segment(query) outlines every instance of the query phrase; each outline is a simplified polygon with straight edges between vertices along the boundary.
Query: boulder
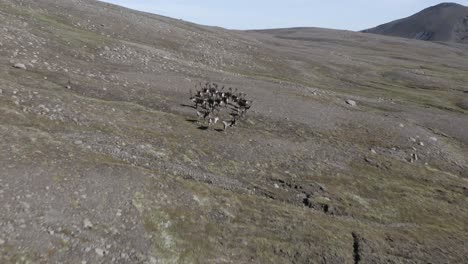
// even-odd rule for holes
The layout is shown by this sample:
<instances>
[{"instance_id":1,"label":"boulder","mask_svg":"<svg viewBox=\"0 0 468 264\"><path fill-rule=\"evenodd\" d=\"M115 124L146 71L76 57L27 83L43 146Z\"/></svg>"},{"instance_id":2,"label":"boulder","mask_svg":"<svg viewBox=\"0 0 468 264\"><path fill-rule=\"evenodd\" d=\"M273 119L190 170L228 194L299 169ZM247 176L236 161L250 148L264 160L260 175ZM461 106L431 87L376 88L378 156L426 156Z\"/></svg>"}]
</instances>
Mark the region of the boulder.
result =
<instances>
[{"instance_id":1,"label":"boulder","mask_svg":"<svg viewBox=\"0 0 468 264\"><path fill-rule=\"evenodd\" d=\"M26 64L19 63L17 63L13 65L14 68L26 70L27 69L25 65Z\"/></svg>"}]
</instances>

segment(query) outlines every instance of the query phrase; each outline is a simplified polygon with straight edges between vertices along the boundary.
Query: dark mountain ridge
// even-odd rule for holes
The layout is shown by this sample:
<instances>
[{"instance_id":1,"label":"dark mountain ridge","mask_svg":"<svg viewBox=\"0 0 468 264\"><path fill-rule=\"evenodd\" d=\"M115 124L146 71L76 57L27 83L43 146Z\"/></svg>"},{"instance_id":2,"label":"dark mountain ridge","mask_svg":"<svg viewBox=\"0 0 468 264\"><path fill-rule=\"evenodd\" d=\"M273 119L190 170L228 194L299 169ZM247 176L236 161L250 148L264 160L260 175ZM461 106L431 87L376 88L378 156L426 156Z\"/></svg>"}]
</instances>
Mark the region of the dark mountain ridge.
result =
<instances>
[{"instance_id":1,"label":"dark mountain ridge","mask_svg":"<svg viewBox=\"0 0 468 264\"><path fill-rule=\"evenodd\" d=\"M468 42L468 7L454 3L441 3L441 4L430 7L409 17L401 19L369 29L364 30L361 32L392 36L393 36L430 41L453 42L467 44Z\"/></svg>"}]
</instances>

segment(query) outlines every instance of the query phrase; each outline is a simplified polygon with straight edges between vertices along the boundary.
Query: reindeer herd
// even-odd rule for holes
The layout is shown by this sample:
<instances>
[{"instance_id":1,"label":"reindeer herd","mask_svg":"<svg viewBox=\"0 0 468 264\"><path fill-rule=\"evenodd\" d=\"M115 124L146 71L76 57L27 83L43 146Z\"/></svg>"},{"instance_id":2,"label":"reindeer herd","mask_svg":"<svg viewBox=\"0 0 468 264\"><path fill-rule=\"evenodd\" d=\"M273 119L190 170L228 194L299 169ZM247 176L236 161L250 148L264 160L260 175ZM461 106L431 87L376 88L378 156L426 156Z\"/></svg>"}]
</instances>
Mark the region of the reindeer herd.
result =
<instances>
[{"instance_id":1,"label":"reindeer herd","mask_svg":"<svg viewBox=\"0 0 468 264\"><path fill-rule=\"evenodd\" d=\"M246 93L238 92L237 88L233 89L231 88L225 89L225 86L221 87L217 84L208 82L203 85L199 83L199 89L194 92L190 91L190 99L194 104L193 108L196 109L197 119L198 124L200 124L202 128L206 129L210 128L214 129L216 125L222 123L224 129L216 129L219 131L225 131L229 128L235 127L241 119L245 117L252 104L252 100L246 100Z\"/></svg>"}]
</instances>

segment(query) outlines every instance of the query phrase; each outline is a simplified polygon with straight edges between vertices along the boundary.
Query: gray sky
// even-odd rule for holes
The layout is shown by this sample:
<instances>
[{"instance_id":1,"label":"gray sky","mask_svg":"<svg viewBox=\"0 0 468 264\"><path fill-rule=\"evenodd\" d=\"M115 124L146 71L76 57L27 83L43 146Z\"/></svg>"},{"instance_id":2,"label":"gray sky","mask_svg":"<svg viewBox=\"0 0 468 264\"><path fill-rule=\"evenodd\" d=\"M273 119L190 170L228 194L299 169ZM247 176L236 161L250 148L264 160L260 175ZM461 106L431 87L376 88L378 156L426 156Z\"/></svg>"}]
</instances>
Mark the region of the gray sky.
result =
<instances>
[{"instance_id":1,"label":"gray sky","mask_svg":"<svg viewBox=\"0 0 468 264\"><path fill-rule=\"evenodd\" d=\"M409 16L427 7L441 3L441 1L433 0L324 0L289 0L285 1L273 0L236 0L232 1L220 0L104 0L104 1L143 11L167 16L206 25L219 26L232 29L250 29L296 27L316 27L353 30L360 30L376 26L397 19ZM468 0L453 1L454 2L468 6Z\"/></svg>"}]
</instances>

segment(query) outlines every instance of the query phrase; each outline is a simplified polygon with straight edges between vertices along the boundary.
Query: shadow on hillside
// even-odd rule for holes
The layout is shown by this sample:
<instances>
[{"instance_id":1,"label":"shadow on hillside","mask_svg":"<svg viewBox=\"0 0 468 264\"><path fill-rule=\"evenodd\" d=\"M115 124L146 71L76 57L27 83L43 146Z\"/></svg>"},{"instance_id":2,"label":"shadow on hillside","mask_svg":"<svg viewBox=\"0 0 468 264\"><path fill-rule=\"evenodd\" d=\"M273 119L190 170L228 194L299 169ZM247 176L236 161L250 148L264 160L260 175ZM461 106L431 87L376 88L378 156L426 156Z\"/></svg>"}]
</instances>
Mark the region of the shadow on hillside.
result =
<instances>
[{"instance_id":1,"label":"shadow on hillside","mask_svg":"<svg viewBox=\"0 0 468 264\"><path fill-rule=\"evenodd\" d=\"M197 109L195 106L191 105L184 104L180 104L180 106L185 107L192 108L193 109Z\"/></svg>"}]
</instances>

